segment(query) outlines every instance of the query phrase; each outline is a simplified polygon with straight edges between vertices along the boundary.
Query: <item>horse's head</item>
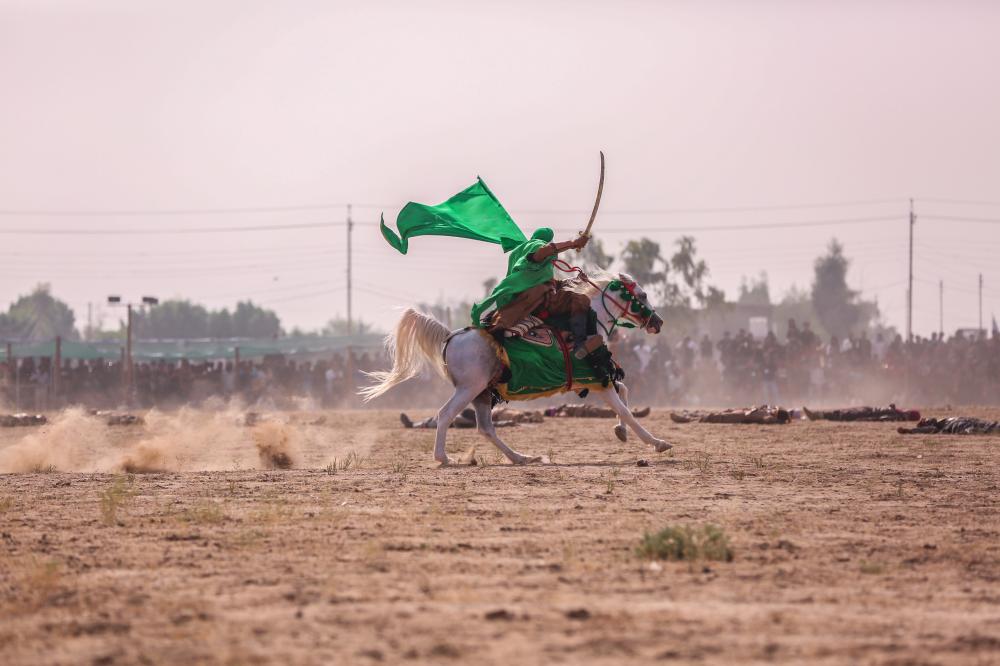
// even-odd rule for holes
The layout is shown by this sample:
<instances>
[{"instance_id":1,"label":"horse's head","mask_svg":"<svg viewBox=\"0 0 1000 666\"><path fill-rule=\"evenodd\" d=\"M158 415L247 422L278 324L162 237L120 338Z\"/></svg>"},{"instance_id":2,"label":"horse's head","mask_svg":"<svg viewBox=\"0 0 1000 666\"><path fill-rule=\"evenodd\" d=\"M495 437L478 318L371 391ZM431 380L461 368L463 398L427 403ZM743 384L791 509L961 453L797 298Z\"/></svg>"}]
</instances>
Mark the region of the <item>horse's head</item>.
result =
<instances>
[{"instance_id":1,"label":"horse's head","mask_svg":"<svg viewBox=\"0 0 1000 666\"><path fill-rule=\"evenodd\" d=\"M602 291L601 300L609 315L618 321L620 325L625 324L644 329L650 334L658 334L662 327L663 321L650 304L648 296L644 289L629 275L624 273L620 273L616 275L607 274L597 281Z\"/></svg>"}]
</instances>

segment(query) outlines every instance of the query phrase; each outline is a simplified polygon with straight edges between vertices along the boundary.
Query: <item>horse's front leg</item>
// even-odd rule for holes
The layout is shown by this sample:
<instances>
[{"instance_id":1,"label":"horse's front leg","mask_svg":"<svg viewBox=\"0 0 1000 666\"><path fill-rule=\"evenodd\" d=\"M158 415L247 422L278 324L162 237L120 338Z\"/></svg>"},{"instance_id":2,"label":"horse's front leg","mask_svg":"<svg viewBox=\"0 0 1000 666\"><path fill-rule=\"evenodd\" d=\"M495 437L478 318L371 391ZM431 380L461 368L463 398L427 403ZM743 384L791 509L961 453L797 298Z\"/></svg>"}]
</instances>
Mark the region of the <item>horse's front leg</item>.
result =
<instances>
[{"instance_id":1,"label":"horse's front leg","mask_svg":"<svg viewBox=\"0 0 1000 666\"><path fill-rule=\"evenodd\" d=\"M645 442L653 446L657 452L663 452L673 447L663 440L656 438L641 426L617 393L612 387L599 392L600 395L611 408L618 414L620 421L626 424Z\"/></svg>"},{"instance_id":2,"label":"horse's front leg","mask_svg":"<svg viewBox=\"0 0 1000 666\"><path fill-rule=\"evenodd\" d=\"M627 442L627 430L626 425L619 413L618 418L618 422L614 429L614 433L619 440L623 442ZM628 408L628 399L629 391L626 385L622 382L617 382L618 394L623 404Z\"/></svg>"},{"instance_id":3,"label":"horse's front leg","mask_svg":"<svg viewBox=\"0 0 1000 666\"><path fill-rule=\"evenodd\" d=\"M488 439L514 464L519 465L540 462L541 456L527 456L512 449L503 442L497 434L492 418L492 409L490 397L486 396L477 398L473 403L475 409L478 432Z\"/></svg>"}]
</instances>

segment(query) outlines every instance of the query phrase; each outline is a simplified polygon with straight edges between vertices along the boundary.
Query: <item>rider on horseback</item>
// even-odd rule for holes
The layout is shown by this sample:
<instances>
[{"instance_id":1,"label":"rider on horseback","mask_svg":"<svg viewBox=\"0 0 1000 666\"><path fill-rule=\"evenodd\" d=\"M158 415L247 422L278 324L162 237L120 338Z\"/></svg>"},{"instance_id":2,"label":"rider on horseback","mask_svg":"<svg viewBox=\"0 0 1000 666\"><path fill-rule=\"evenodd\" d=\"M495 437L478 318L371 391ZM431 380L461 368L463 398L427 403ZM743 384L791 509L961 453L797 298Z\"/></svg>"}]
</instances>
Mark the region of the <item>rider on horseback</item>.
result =
<instances>
[{"instance_id":1,"label":"rider on horseback","mask_svg":"<svg viewBox=\"0 0 1000 666\"><path fill-rule=\"evenodd\" d=\"M382 221L380 227L385 240L400 252L407 254L409 238L426 235L461 237L499 244L509 254L507 274L486 299L474 305L471 311L472 325L485 329L499 337L524 334L533 327L543 323L571 332L574 354L579 359L586 359L607 382L615 368L602 338L595 333L589 293L575 280L556 280L552 263L558 254L570 249L581 249L586 246L603 185L603 153L602 172L597 201L586 231L574 240L556 243L551 228L539 228L528 239L481 179L442 204L432 206L410 202L400 211L396 223L398 235Z\"/></svg>"},{"instance_id":2,"label":"rider on horseback","mask_svg":"<svg viewBox=\"0 0 1000 666\"><path fill-rule=\"evenodd\" d=\"M573 337L574 349L582 359L585 354L579 354L587 339L587 327L591 300L586 294L571 290L569 280L555 280L552 262L559 253L572 249L583 249L590 238L582 235L576 239L559 243L553 242L553 230L541 227L533 233L531 238L512 250L508 262L507 276L498 284L487 298L472 307L473 323L497 334L507 331L530 316L539 316L539 321L556 318L566 322L561 328L567 328Z\"/></svg>"}]
</instances>

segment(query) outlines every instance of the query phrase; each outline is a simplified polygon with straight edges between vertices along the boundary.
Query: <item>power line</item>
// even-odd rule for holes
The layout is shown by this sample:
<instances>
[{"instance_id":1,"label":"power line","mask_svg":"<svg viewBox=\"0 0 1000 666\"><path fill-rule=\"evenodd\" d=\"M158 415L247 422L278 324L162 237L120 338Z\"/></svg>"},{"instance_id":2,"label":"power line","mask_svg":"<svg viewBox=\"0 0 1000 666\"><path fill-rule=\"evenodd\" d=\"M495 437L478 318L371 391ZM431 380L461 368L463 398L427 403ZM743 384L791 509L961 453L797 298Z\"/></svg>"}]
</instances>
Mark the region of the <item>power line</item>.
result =
<instances>
[{"instance_id":1,"label":"power line","mask_svg":"<svg viewBox=\"0 0 1000 666\"><path fill-rule=\"evenodd\" d=\"M308 293L296 294L267 299L259 302L263 305L270 305L276 303L288 302L298 300L337 293L343 290L345 287L342 285L336 287Z\"/></svg>"},{"instance_id":2,"label":"power line","mask_svg":"<svg viewBox=\"0 0 1000 666\"><path fill-rule=\"evenodd\" d=\"M255 247L241 248L237 249L212 247L203 248L195 247L180 251L142 250L87 251L86 257L82 257L79 251L66 253L54 252L46 248L34 248L22 251L0 251L0 257L7 257L12 260L25 259L35 261L40 256L65 260L84 258L105 262L110 258L117 260L124 258L144 261L164 257L202 258L213 259L221 256L234 255L265 254L269 256L280 256L284 252L302 253L309 252L328 252L342 249L339 244L326 245L318 242L304 245Z\"/></svg>"},{"instance_id":3,"label":"power line","mask_svg":"<svg viewBox=\"0 0 1000 666\"><path fill-rule=\"evenodd\" d=\"M298 290L323 286L329 286L332 280L321 280L302 283L298 283L272 286L258 289L245 288L237 292L229 292L225 294L213 294L202 297L207 301L222 301L233 298L246 298L248 292L252 292L254 297L259 297L263 295L272 295L276 292L285 292L289 290ZM279 293L278 296L283 295Z\"/></svg>"},{"instance_id":4,"label":"power line","mask_svg":"<svg viewBox=\"0 0 1000 666\"><path fill-rule=\"evenodd\" d=\"M977 223L1000 224L1000 218L993 218L971 217L958 216L940 215L923 214L919 217L922 219L927 219L947 221L968 222Z\"/></svg>"},{"instance_id":5,"label":"power line","mask_svg":"<svg viewBox=\"0 0 1000 666\"><path fill-rule=\"evenodd\" d=\"M899 204L907 200L901 199L879 199L833 202L809 204L767 205L749 205L722 207L665 208L655 209L615 209L603 210L601 214L630 215L642 216L647 215L706 214L800 210L864 206L868 205ZM579 209L520 209L510 211L515 214L549 215L590 214L591 210Z\"/></svg>"},{"instance_id":6,"label":"power line","mask_svg":"<svg viewBox=\"0 0 1000 666\"><path fill-rule=\"evenodd\" d=\"M11 235L80 235L87 236L110 235L168 235L268 231L274 231L319 228L332 228L345 226L345 222L320 222L316 223L301 223L282 225L253 225L222 227L184 227L169 229L49 229L28 228L0 229L0 234ZM365 222L354 222L366 226L376 224Z\"/></svg>"},{"instance_id":7,"label":"power line","mask_svg":"<svg viewBox=\"0 0 1000 666\"><path fill-rule=\"evenodd\" d=\"M900 216L875 216L858 218L844 218L787 222L757 223L738 225L718 225L669 227L600 228L595 232L594 236L619 233L643 233L648 232L671 233L685 233L771 229L798 228L855 224L884 221L898 221ZM575 229L564 227L555 227L554 231L565 232L571 232Z\"/></svg>"},{"instance_id":8,"label":"power line","mask_svg":"<svg viewBox=\"0 0 1000 666\"><path fill-rule=\"evenodd\" d=\"M952 204L959 205L986 206L1000 206L1000 201L965 200L960 199L938 198L920 198L915 201L926 203Z\"/></svg>"},{"instance_id":9,"label":"power line","mask_svg":"<svg viewBox=\"0 0 1000 666\"><path fill-rule=\"evenodd\" d=\"M329 203L331 204L307 204L276 206L263 206L204 208L149 209L0 209L0 216L33 217L120 217L218 215L280 213L306 211L317 211L344 208L347 204Z\"/></svg>"},{"instance_id":10,"label":"power line","mask_svg":"<svg viewBox=\"0 0 1000 666\"><path fill-rule=\"evenodd\" d=\"M0 216L7 217L146 217L201 216L310 212L346 209L349 203L318 203L263 206L198 207L182 208L86 209L0 209ZM882 198L813 203L779 204L757 204L728 206L628 209L604 209L603 214L634 216L719 214L843 208L906 203L906 198ZM570 209L525 208L510 210L513 215L584 215L590 213L589 209ZM1000 206L1000 201L970 200L943 198L919 198L917 202L928 203L981 206ZM353 207L377 210L397 210L402 207L395 204L361 203L351 203Z\"/></svg>"},{"instance_id":11,"label":"power line","mask_svg":"<svg viewBox=\"0 0 1000 666\"><path fill-rule=\"evenodd\" d=\"M281 225L274 224L221 227L186 227L167 229L50 229L27 228L0 229L0 234L13 235L81 235L85 236L110 235L171 235L291 230L319 228L334 228L346 226L346 222L319 222ZM668 227L658 226L619 228L602 228L598 234L639 233L682 233L773 229L818 227L823 226L833 226L897 220L898 216L874 216L870 217L764 223L756 223L737 225L719 225ZM571 233L577 229L566 227L555 227L556 231ZM367 226L375 226L376 222L353 222L354 225Z\"/></svg>"},{"instance_id":12,"label":"power line","mask_svg":"<svg viewBox=\"0 0 1000 666\"><path fill-rule=\"evenodd\" d=\"M88 209L0 209L0 216L13 217L152 217L177 216L255 214L319 211L346 209L349 203L320 203L260 206L204 207L180 208ZM704 214L819 209L900 203L906 200L888 198L806 204L777 204L712 207L630 209L611 209L603 212L623 215L639 215ZM517 214L589 214L590 210L578 209L519 209L510 211ZM391 210L397 209L396 205L370 203L366 204L350 203L356 208Z\"/></svg>"}]
</instances>

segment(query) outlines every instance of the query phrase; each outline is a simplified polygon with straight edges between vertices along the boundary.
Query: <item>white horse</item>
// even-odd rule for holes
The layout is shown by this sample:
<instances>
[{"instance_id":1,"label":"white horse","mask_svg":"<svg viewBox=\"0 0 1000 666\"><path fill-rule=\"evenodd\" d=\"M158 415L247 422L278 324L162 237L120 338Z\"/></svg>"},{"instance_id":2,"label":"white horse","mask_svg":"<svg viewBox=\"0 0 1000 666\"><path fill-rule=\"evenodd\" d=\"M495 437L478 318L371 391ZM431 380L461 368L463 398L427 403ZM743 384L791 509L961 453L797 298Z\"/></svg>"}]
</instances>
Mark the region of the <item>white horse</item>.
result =
<instances>
[{"instance_id":1,"label":"white horse","mask_svg":"<svg viewBox=\"0 0 1000 666\"><path fill-rule=\"evenodd\" d=\"M455 393L438 412L434 459L445 465L455 462L446 454L445 445L449 424L471 402L475 410L478 432L491 441L515 465L542 461L540 456L528 456L510 448L497 435L491 416L491 401L487 389L502 367L490 342L478 330L464 330L453 334L436 319L408 308L404 312L394 332L387 336L386 345L394 362L391 371L369 373L376 383L359 391L366 402L383 394L393 387L417 375L428 364L455 387ZM606 341L615 328L623 324L642 328L653 334L658 334L664 321L650 308L647 294L626 274L613 275L602 271L589 275L583 287L591 298L591 306L597 315L598 327ZM671 445L651 434L640 425L627 406L628 391L623 383L618 382L618 390L603 389L596 391L618 416L615 434L625 442L627 425L645 442L661 452L671 449ZM616 280L625 285L628 292L646 314L634 312L627 301L609 289L609 284ZM445 349L443 344L452 335Z\"/></svg>"}]
</instances>

